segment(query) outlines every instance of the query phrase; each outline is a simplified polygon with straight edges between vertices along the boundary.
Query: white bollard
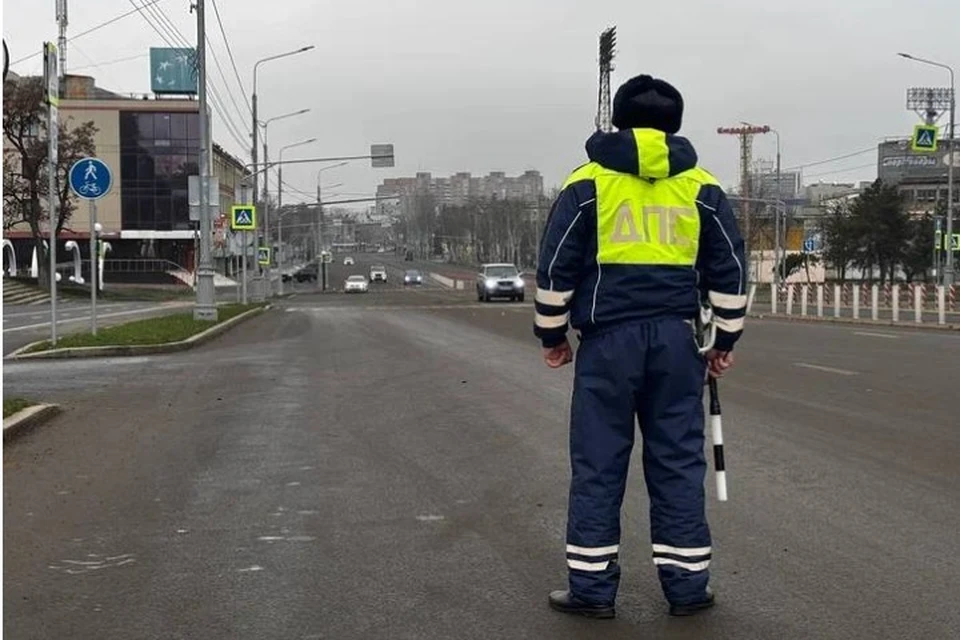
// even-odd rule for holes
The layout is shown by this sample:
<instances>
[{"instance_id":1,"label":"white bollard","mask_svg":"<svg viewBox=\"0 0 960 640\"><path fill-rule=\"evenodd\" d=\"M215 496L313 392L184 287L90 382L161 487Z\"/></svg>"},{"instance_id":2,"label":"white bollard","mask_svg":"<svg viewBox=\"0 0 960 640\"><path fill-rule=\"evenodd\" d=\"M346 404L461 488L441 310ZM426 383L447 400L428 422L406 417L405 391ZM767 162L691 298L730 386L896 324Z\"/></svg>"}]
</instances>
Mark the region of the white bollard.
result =
<instances>
[{"instance_id":1,"label":"white bollard","mask_svg":"<svg viewBox=\"0 0 960 640\"><path fill-rule=\"evenodd\" d=\"M747 314L751 313L757 287L757 283L752 283L750 287L748 294L747 307Z\"/></svg>"},{"instance_id":2,"label":"white bollard","mask_svg":"<svg viewBox=\"0 0 960 640\"><path fill-rule=\"evenodd\" d=\"M854 286L853 291L853 319L859 319L860 309L860 284Z\"/></svg>"},{"instance_id":3,"label":"white bollard","mask_svg":"<svg viewBox=\"0 0 960 640\"><path fill-rule=\"evenodd\" d=\"M808 296L809 288L807 284L803 284L802 287L801 312L801 316L806 317L808 314Z\"/></svg>"},{"instance_id":4,"label":"white bollard","mask_svg":"<svg viewBox=\"0 0 960 640\"><path fill-rule=\"evenodd\" d=\"M922 293L923 289L922 285L914 285L914 296L915 318L915 323L922 323L923 299Z\"/></svg>"},{"instance_id":5,"label":"white bollard","mask_svg":"<svg viewBox=\"0 0 960 640\"><path fill-rule=\"evenodd\" d=\"M899 284L893 284L891 288L892 302L892 320L895 324L899 322Z\"/></svg>"},{"instance_id":6,"label":"white bollard","mask_svg":"<svg viewBox=\"0 0 960 640\"><path fill-rule=\"evenodd\" d=\"M938 324L942 325L946 324L945 303L945 299L946 287L941 285L937 287L938 307Z\"/></svg>"},{"instance_id":7,"label":"white bollard","mask_svg":"<svg viewBox=\"0 0 960 640\"><path fill-rule=\"evenodd\" d=\"M840 317L841 313L841 307L842 289L841 285L835 284L834 287L834 317Z\"/></svg>"},{"instance_id":8,"label":"white bollard","mask_svg":"<svg viewBox=\"0 0 960 640\"><path fill-rule=\"evenodd\" d=\"M786 315L792 315L793 310L794 296L794 285L787 285Z\"/></svg>"},{"instance_id":9,"label":"white bollard","mask_svg":"<svg viewBox=\"0 0 960 640\"><path fill-rule=\"evenodd\" d=\"M778 304L778 291L776 283L772 283L771 286L771 313L776 315Z\"/></svg>"},{"instance_id":10,"label":"white bollard","mask_svg":"<svg viewBox=\"0 0 960 640\"><path fill-rule=\"evenodd\" d=\"M824 288L823 284L817 284L817 316L822 318L824 314Z\"/></svg>"},{"instance_id":11,"label":"white bollard","mask_svg":"<svg viewBox=\"0 0 960 640\"><path fill-rule=\"evenodd\" d=\"M872 320L877 321L879 318L879 288L877 284L873 284L871 290L871 314Z\"/></svg>"}]
</instances>

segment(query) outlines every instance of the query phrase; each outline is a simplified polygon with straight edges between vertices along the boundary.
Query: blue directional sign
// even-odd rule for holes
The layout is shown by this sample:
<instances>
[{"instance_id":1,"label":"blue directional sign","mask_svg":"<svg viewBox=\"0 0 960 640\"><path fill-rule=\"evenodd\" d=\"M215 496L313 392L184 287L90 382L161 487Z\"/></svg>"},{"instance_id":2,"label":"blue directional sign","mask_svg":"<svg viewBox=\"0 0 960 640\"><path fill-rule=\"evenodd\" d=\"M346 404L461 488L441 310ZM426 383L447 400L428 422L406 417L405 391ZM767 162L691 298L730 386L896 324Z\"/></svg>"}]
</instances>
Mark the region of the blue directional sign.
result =
<instances>
[{"instance_id":1,"label":"blue directional sign","mask_svg":"<svg viewBox=\"0 0 960 640\"><path fill-rule=\"evenodd\" d=\"M256 211L254 205L236 205L231 208L231 228L234 230L241 230L245 231L252 230L256 230Z\"/></svg>"},{"instance_id":2,"label":"blue directional sign","mask_svg":"<svg viewBox=\"0 0 960 640\"><path fill-rule=\"evenodd\" d=\"M812 252L815 247L815 243L813 238L809 238L804 241L803 246L805 252Z\"/></svg>"},{"instance_id":3,"label":"blue directional sign","mask_svg":"<svg viewBox=\"0 0 960 640\"><path fill-rule=\"evenodd\" d=\"M93 157L86 157L74 163L69 171L69 184L71 189L78 197L88 200L96 200L102 198L110 191L112 184L112 176L109 166L100 159Z\"/></svg>"}]
</instances>

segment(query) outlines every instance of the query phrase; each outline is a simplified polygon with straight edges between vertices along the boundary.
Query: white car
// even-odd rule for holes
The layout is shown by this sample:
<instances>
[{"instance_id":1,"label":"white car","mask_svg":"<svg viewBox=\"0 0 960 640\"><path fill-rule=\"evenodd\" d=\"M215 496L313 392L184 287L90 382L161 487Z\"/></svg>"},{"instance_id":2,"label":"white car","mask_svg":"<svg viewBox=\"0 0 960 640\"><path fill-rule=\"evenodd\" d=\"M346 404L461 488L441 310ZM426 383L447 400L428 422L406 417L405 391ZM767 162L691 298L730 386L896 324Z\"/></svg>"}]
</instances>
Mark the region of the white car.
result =
<instances>
[{"instance_id":1,"label":"white car","mask_svg":"<svg viewBox=\"0 0 960 640\"><path fill-rule=\"evenodd\" d=\"M370 282L387 282L387 275L386 268L381 265L375 265L371 267L370 274Z\"/></svg>"},{"instance_id":2,"label":"white car","mask_svg":"<svg viewBox=\"0 0 960 640\"><path fill-rule=\"evenodd\" d=\"M367 293L369 288L367 279L361 275L352 275L347 278L344 285L344 293Z\"/></svg>"},{"instance_id":3,"label":"white car","mask_svg":"<svg viewBox=\"0 0 960 640\"><path fill-rule=\"evenodd\" d=\"M354 260L352 257L348 256L344 258L343 263L344 266L351 266L355 264Z\"/></svg>"}]
</instances>

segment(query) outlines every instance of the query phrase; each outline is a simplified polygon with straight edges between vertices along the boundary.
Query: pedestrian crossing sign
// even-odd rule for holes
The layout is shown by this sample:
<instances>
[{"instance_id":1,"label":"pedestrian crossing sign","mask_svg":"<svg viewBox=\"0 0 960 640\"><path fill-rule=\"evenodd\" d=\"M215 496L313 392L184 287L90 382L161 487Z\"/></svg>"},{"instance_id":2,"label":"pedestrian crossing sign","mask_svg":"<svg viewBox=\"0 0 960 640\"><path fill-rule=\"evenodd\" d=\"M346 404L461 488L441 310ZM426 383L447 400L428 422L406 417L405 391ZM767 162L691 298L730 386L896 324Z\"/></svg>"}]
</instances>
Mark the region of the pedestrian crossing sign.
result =
<instances>
[{"instance_id":1,"label":"pedestrian crossing sign","mask_svg":"<svg viewBox=\"0 0 960 640\"><path fill-rule=\"evenodd\" d=\"M264 266L269 266L271 263L271 251L269 247L258 247L257 252L257 260L259 265Z\"/></svg>"},{"instance_id":2,"label":"pedestrian crossing sign","mask_svg":"<svg viewBox=\"0 0 960 640\"><path fill-rule=\"evenodd\" d=\"M914 130L912 141L912 150L919 152L935 152L937 149L937 142L938 128L933 125L917 125Z\"/></svg>"},{"instance_id":3,"label":"pedestrian crossing sign","mask_svg":"<svg viewBox=\"0 0 960 640\"><path fill-rule=\"evenodd\" d=\"M231 228L234 230L256 230L256 210L254 205L236 205L231 208Z\"/></svg>"}]
</instances>

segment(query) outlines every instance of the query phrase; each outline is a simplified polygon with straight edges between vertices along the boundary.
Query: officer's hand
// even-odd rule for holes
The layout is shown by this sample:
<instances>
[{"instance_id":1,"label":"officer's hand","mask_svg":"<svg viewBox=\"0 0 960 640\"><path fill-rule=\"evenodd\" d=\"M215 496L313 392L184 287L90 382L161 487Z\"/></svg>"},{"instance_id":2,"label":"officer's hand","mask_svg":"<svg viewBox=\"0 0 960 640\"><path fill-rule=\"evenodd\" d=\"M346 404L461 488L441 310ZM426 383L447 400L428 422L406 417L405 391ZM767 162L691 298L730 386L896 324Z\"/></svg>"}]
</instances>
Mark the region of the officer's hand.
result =
<instances>
[{"instance_id":1,"label":"officer's hand","mask_svg":"<svg viewBox=\"0 0 960 640\"><path fill-rule=\"evenodd\" d=\"M711 349L706 356L708 363L708 374L712 377L717 378L722 377L725 372L733 366L734 362L734 356L733 352L728 352Z\"/></svg>"},{"instance_id":2,"label":"officer's hand","mask_svg":"<svg viewBox=\"0 0 960 640\"><path fill-rule=\"evenodd\" d=\"M544 359L548 367L556 369L561 367L571 362L573 358L572 350L568 341L564 341L563 343L555 347L544 349Z\"/></svg>"}]
</instances>

